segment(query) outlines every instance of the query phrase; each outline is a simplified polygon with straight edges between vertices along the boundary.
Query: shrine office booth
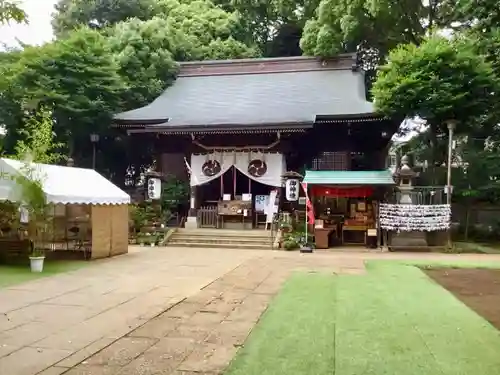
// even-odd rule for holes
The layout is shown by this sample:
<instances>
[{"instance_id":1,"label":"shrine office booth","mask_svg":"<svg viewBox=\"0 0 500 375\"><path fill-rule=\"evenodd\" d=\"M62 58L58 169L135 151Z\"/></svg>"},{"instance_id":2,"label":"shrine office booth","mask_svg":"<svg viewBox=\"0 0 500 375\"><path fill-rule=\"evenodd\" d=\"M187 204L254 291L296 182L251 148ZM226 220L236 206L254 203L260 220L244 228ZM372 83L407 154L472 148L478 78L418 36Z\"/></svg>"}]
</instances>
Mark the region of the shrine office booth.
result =
<instances>
[{"instance_id":1,"label":"shrine office booth","mask_svg":"<svg viewBox=\"0 0 500 375\"><path fill-rule=\"evenodd\" d=\"M312 229L316 248L323 249L352 245L373 248L380 246L382 238L379 223L379 204L384 201L384 197L395 185L391 172L387 170L371 171L309 171L305 172L304 183L308 190L308 194L311 200L314 213L314 224Z\"/></svg>"}]
</instances>

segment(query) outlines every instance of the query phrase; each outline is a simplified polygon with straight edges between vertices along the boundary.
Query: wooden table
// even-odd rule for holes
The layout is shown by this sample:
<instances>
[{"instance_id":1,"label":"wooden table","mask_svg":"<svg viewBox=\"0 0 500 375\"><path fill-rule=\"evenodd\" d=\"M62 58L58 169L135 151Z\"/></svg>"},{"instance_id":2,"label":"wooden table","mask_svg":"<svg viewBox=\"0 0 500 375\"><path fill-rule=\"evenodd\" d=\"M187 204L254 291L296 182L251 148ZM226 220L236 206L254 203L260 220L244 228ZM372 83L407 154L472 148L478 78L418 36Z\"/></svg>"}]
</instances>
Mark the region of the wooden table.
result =
<instances>
[{"instance_id":1,"label":"wooden table","mask_svg":"<svg viewBox=\"0 0 500 375\"><path fill-rule=\"evenodd\" d=\"M219 214L220 222L222 229L232 229L236 230L251 229L253 228L253 220L251 214L246 216L242 214L227 215L223 214Z\"/></svg>"},{"instance_id":2,"label":"wooden table","mask_svg":"<svg viewBox=\"0 0 500 375\"><path fill-rule=\"evenodd\" d=\"M329 237L332 232L337 232L336 227L329 227L325 228L314 228L315 244L316 248L321 249L328 249L329 247Z\"/></svg>"},{"instance_id":3,"label":"wooden table","mask_svg":"<svg viewBox=\"0 0 500 375\"><path fill-rule=\"evenodd\" d=\"M352 243L346 243L344 239L344 235L346 231L360 232L364 232L363 238L363 242L362 244L366 245L366 232L368 228L366 225L343 225L342 230L342 244L358 244L360 243L356 243L350 242Z\"/></svg>"}]
</instances>

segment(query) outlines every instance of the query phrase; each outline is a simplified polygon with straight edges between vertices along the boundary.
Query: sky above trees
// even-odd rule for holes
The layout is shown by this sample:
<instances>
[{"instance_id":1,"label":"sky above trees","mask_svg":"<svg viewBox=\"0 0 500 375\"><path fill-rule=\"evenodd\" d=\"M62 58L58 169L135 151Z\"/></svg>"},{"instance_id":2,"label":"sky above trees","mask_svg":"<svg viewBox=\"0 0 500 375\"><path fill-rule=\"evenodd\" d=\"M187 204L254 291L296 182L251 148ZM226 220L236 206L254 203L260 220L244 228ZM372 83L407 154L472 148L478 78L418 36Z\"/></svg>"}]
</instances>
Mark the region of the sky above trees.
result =
<instances>
[{"instance_id":1,"label":"sky above trees","mask_svg":"<svg viewBox=\"0 0 500 375\"><path fill-rule=\"evenodd\" d=\"M0 26L0 43L11 47L18 46L17 39L24 43L38 45L51 40L53 36L51 21L51 15L57 0L24 0L20 3L20 7L28 14L29 24L18 24L12 21L10 25Z\"/></svg>"}]
</instances>

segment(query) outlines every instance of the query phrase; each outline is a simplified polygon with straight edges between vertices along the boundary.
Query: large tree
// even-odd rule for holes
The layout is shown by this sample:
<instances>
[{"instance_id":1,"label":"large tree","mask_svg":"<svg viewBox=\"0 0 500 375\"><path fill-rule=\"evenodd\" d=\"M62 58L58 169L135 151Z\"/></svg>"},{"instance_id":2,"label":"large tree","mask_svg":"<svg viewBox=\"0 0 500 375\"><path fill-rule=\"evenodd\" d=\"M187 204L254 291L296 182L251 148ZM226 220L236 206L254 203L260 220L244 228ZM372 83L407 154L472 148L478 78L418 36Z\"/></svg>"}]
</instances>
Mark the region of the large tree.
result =
<instances>
[{"instance_id":1,"label":"large tree","mask_svg":"<svg viewBox=\"0 0 500 375\"><path fill-rule=\"evenodd\" d=\"M138 19L133 19L119 23L107 31L109 45L114 59L117 63L120 76L129 89L124 94L124 105L126 109L131 109L146 105L154 99L169 85L174 81L177 67L171 52L170 42L166 33L165 19L154 18L148 21L142 21Z\"/></svg>"},{"instance_id":2,"label":"large tree","mask_svg":"<svg viewBox=\"0 0 500 375\"><path fill-rule=\"evenodd\" d=\"M144 20L150 19L158 13L158 0L60 0L55 6L52 23L56 35L69 31L83 25L98 28L103 28L131 18L138 18Z\"/></svg>"},{"instance_id":3,"label":"large tree","mask_svg":"<svg viewBox=\"0 0 500 375\"><path fill-rule=\"evenodd\" d=\"M209 0L195 0L191 1L181 0L161 0L162 16L166 30L162 33L170 42L171 51L177 61L238 58L251 57L259 54L258 50L250 44L242 43L246 38L242 20L238 13L226 12Z\"/></svg>"},{"instance_id":4,"label":"large tree","mask_svg":"<svg viewBox=\"0 0 500 375\"><path fill-rule=\"evenodd\" d=\"M121 109L123 93L126 88L118 74L118 66L113 57L105 38L98 32L84 27L71 33L69 37L41 47L30 47L21 52L18 59L11 63L5 74L6 79L1 81L7 95L3 99L9 106L10 111L6 113L2 111L0 121L6 124L9 141L6 146L13 147L25 126L21 116L27 111L36 113L40 107L47 107L52 109L55 131L59 141L63 141L67 146L66 152L83 163L86 155L91 155L88 134L95 131L105 136L109 131L109 125L112 114Z\"/></svg>"},{"instance_id":5,"label":"large tree","mask_svg":"<svg viewBox=\"0 0 500 375\"><path fill-rule=\"evenodd\" d=\"M359 52L359 56L364 68L369 71L374 71L380 62L388 53L392 49L401 44L409 43L420 44L428 32L436 27L441 27L449 24L451 15L448 0L399 0L395 1L379 0L321 0L316 12L316 16L307 21L301 42L301 46L305 54L324 57L331 57L343 52Z\"/></svg>"},{"instance_id":6,"label":"large tree","mask_svg":"<svg viewBox=\"0 0 500 375\"><path fill-rule=\"evenodd\" d=\"M500 27L500 8L496 0L446 0L448 1L454 23L452 26L456 29L475 29L483 32L487 32Z\"/></svg>"},{"instance_id":7,"label":"large tree","mask_svg":"<svg viewBox=\"0 0 500 375\"><path fill-rule=\"evenodd\" d=\"M318 0L214 0L214 3L229 12L236 12L241 15L242 23L246 33L247 42L251 41L257 45L264 56L293 56L302 54L299 44L305 22L313 16L319 2Z\"/></svg>"},{"instance_id":8,"label":"large tree","mask_svg":"<svg viewBox=\"0 0 500 375\"><path fill-rule=\"evenodd\" d=\"M388 63L381 67L373 88L376 109L383 114L392 118L419 117L426 120L429 127L428 140L432 152L431 163L441 163L446 160L446 152L439 145L438 139L440 135L446 134L446 120L458 120L457 134L468 134L472 130L486 134L495 125L498 108L498 94L500 90L500 82L492 67L478 51L474 39L459 37L449 39L435 35L425 40L418 46L411 44L402 45L390 52L388 59Z\"/></svg>"},{"instance_id":9,"label":"large tree","mask_svg":"<svg viewBox=\"0 0 500 375\"><path fill-rule=\"evenodd\" d=\"M237 40L241 35L242 29L236 14L226 12L206 0L198 0L187 3L176 0L166 0L161 3L161 15L146 21L131 19L117 24L106 31L111 50L119 66L119 72L129 88L125 100L125 106L130 109L145 105L159 95L175 78L177 67L175 61L230 59L257 56L258 50Z\"/></svg>"}]
</instances>

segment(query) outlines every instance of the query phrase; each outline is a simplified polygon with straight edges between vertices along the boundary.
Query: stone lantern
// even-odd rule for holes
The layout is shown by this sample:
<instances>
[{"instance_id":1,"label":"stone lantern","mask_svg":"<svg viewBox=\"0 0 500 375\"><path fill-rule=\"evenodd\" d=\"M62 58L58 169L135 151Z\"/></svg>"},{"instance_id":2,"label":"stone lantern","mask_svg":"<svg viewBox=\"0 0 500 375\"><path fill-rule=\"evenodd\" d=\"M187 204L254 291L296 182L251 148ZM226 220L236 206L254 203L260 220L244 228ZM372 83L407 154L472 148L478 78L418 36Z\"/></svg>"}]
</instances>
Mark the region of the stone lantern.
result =
<instances>
[{"instance_id":1,"label":"stone lantern","mask_svg":"<svg viewBox=\"0 0 500 375\"><path fill-rule=\"evenodd\" d=\"M394 175L395 180L399 193L397 197L397 203L400 204L416 204L412 199L412 192L414 189L415 178L419 175L409 166L409 158L405 155L401 160L401 166ZM427 249L427 241L425 232L414 231L412 232L405 232L393 233L390 239L390 246L397 247L402 250L406 250Z\"/></svg>"},{"instance_id":2,"label":"stone lantern","mask_svg":"<svg viewBox=\"0 0 500 375\"><path fill-rule=\"evenodd\" d=\"M415 179L418 175L409 165L409 158L405 155L401 160L401 167L395 172L394 177L396 182L398 186L397 188L400 192L397 203L402 204L413 204L411 191L412 192L414 188L414 183Z\"/></svg>"}]
</instances>

